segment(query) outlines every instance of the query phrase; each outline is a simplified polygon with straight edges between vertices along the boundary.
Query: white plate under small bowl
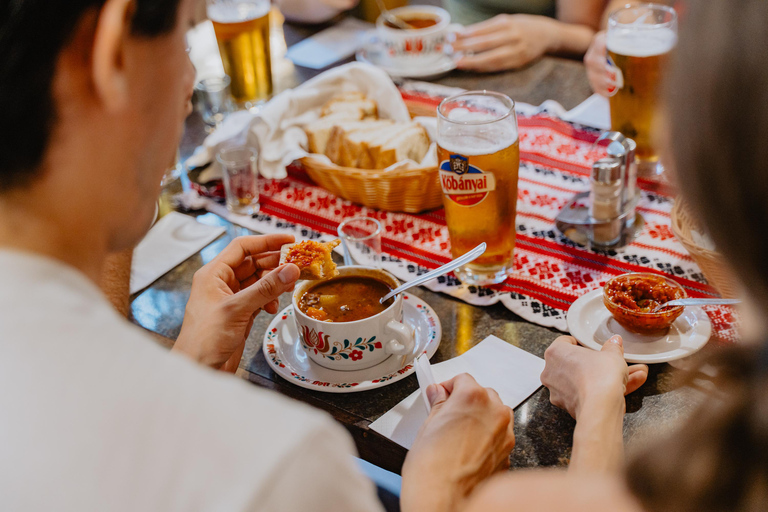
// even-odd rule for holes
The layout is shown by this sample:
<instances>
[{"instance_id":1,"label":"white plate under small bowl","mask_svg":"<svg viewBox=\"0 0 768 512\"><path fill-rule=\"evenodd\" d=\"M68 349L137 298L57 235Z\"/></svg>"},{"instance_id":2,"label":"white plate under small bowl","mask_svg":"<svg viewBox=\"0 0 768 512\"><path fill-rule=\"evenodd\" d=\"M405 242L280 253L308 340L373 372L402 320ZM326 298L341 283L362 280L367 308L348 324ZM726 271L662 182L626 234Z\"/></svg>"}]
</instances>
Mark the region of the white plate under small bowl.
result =
<instances>
[{"instance_id":1,"label":"white plate under small bowl","mask_svg":"<svg viewBox=\"0 0 768 512\"><path fill-rule=\"evenodd\" d=\"M456 68L456 64L452 58L446 54L441 55L433 62L426 64L418 62L411 66L404 66L398 65L388 56L386 48L375 38L360 47L356 53L356 60L360 62L371 64L382 69L393 78L411 78L425 80L438 79Z\"/></svg>"},{"instance_id":2,"label":"white plate under small bowl","mask_svg":"<svg viewBox=\"0 0 768 512\"><path fill-rule=\"evenodd\" d=\"M327 369L310 360L301 345L293 314L293 307L289 306L274 318L268 328L263 341L263 352L270 367L283 378L301 387L318 391L333 393L350 393L380 388L405 378L415 371L412 362L417 355L425 354L432 358L440 343L442 332L440 321L432 308L418 297L406 294L403 298L403 322L414 329L416 339L413 353L407 356L405 366L400 367L402 356L393 355L378 365L363 370L345 371Z\"/></svg>"},{"instance_id":3,"label":"white plate under small bowl","mask_svg":"<svg viewBox=\"0 0 768 512\"><path fill-rule=\"evenodd\" d=\"M686 307L681 316L677 318L665 335L643 335L630 332L617 323L603 303L603 290L599 289L583 295L572 304L567 313L567 323L571 334L584 346L598 351L611 336L617 334L622 336L626 362L651 364L669 362L689 356L700 350L708 341L712 332L711 320L701 307Z\"/></svg>"}]
</instances>

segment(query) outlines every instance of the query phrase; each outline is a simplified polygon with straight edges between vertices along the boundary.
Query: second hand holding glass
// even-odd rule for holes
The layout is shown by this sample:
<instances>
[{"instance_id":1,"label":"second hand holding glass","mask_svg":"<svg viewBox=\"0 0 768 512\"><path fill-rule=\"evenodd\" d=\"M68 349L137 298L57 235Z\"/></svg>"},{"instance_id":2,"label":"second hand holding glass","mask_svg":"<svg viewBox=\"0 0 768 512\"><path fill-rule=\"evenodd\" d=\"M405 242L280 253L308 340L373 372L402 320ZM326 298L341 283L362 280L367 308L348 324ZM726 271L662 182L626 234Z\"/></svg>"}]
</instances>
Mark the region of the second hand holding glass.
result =
<instances>
[{"instance_id":1,"label":"second hand holding glass","mask_svg":"<svg viewBox=\"0 0 768 512\"><path fill-rule=\"evenodd\" d=\"M610 15L606 39L608 55L608 65L616 75L615 88L609 100L612 129L635 141L637 145L636 154L638 165L638 174L642 176L654 176L664 171L653 143L652 131L657 107L657 96L666 63L677 42L677 14L671 7L653 4L625 6Z\"/></svg>"}]
</instances>

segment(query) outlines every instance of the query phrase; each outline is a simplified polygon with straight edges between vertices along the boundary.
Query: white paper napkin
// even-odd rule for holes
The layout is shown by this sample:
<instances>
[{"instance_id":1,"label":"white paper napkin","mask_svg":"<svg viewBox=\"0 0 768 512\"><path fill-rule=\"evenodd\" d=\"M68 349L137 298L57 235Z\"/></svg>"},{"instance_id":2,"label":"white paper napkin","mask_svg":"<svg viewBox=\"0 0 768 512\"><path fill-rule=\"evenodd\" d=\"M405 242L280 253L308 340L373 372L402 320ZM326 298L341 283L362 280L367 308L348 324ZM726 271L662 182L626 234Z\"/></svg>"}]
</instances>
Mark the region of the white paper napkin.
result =
<instances>
[{"instance_id":1,"label":"white paper napkin","mask_svg":"<svg viewBox=\"0 0 768 512\"><path fill-rule=\"evenodd\" d=\"M287 52L286 56L297 65L313 69L323 69L334 63L353 55L363 42L374 25L348 16L340 22L290 47Z\"/></svg>"},{"instance_id":2,"label":"white paper napkin","mask_svg":"<svg viewBox=\"0 0 768 512\"><path fill-rule=\"evenodd\" d=\"M131 272L130 289L131 294L138 292L206 246L226 231L223 227L210 226L199 223L192 217L175 212L171 212L159 220L134 250Z\"/></svg>"},{"instance_id":3,"label":"white paper napkin","mask_svg":"<svg viewBox=\"0 0 768 512\"><path fill-rule=\"evenodd\" d=\"M498 392L503 403L512 408L517 407L541 386L540 376L544 368L544 360L505 342L494 336L490 336L462 355L444 362L432 365L432 370L437 382L444 382L461 373L468 373L474 377L481 386L493 388ZM370 425L372 429L406 448L410 449L421 426L427 418L426 408L421 402L420 391L416 391Z\"/></svg>"},{"instance_id":4,"label":"white paper napkin","mask_svg":"<svg viewBox=\"0 0 768 512\"><path fill-rule=\"evenodd\" d=\"M607 98L594 94L578 105L561 116L564 120L577 123L596 128L606 130L610 129L611 124L609 102Z\"/></svg>"}]
</instances>

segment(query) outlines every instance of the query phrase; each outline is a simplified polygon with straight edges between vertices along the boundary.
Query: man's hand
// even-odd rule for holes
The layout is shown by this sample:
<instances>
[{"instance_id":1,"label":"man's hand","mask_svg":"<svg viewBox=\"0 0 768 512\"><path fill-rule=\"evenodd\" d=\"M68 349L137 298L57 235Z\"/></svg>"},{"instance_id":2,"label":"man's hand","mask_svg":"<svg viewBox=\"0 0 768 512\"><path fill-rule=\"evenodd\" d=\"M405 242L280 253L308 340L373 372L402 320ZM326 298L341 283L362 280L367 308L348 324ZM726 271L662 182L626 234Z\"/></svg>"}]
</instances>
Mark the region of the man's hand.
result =
<instances>
[{"instance_id":1,"label":"man's hand","mask_svg":"<svg viewBox=\"0 0 768 512\"><path fill-rule=\"evenodd\" d=\"M557 22L546 17L520 14L500 14L488 20L469 26L458 34L453 46L455 51L466 53L456 64L459 69L481 72L488 72L519 68L529 63L555 48Z\"/></svg>"},{"instance_id":2,"label":"man's hand","mask_svg":"<svg viewBox=\"0 0 768 512\"><path fill-rule=\"evenodd\" d=\"M417 510L452 510L469 495L476 485L495 472L509 467L509 455L514 446L513 411L502 403L496 390L481 387L469 374L462 374L446 382L428 387L427 392L432 408L430 413L406 459L403 469L403 485L401 499L404 511Z\"/></svg>"},{"instance_id":3,"label":"man's hand","mask_svg":"<svg viewBox=\"0 0 768 512\"><path fill-rule=\"evenodd\" d=\"M550 402L566 411L577 420L586 402L596 407L598 403L614 404L619 402L624 403L623 396L636 390L646 381L648 374L648 367L642 364L627 366L623 356L623 348L621 336L614 336L604 344L600 352L579 346L574 338L569 336L561 336L555 340L545 352L546 365L540 379L550 392Z\"/></svg>"},{"instance_id":4,"label":"man's hand","mask_svg":"<svg viewBox=\"0 0 768 512\"><path fill-rule=\"evenodd\" d=\"M190 297L186 307L182 328L174 348L205 365L231 372L236 371L255 317L262 309L274 315L278 310L278 299L281 294L292 290L300 272L296 265L289 264L278 268L280 246L295 241L292 235L242 236L234 240L213 260L195 273Z\"/></svg>"}]
</instances>

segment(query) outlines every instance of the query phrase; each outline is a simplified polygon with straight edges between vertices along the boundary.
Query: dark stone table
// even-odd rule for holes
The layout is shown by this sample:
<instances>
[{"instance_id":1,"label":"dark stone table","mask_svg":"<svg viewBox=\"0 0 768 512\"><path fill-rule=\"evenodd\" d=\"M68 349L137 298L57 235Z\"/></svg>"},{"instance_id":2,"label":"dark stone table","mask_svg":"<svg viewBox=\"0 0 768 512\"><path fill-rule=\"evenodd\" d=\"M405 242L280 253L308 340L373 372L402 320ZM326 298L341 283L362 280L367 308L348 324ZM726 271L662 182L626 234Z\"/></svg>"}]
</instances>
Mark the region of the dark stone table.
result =
<instances>
[{"instance_id":1,"label":"dark stone table","mask_svg":"<svg viewBox=\"0 0 768 512\"><path fill-rule=\"evenodd\" d=\"M284 380L271 371L262 353L262 338L272 317L264 312L256 318L238 373L245 379L328 411L352 433L362 457L389 470L399 472L406 450L368 428L372 422L418 388L415 375L380 389L348 394L330 394L306 390ZM430 304L440 317L443 330L442 342L432 362L440 362L461 354L491 334L540 357L559 332L532 324L515 315L500 304L481 308L420 287L411 292ZM437 81L442 84L469 89L485 89L503 92L515 100L536 104L552 98L569 110L588 97L590 92L583 65L577 61L546 57L520 71L483 75L454 72ZM133 320L142 327L171 339L178 336L194 272L214 257L233 237L251 233L212 214L208 213L197 217L200 222L227 227L226 234L180 265L132 299ZM515 410L515 430L517 445L511 456L511 467L566 466L570 458L574 422L569 415L550 404L548 390L542 388ZM685 417L697 401L699 392L678 382L677 371L667 364L652 366L648 383L627 399L627 413L624 425L624 437L630 447L640 445L644 439L656 437ZM316 75L318 71L299 68L283 58L275 62L276 89L280 90L294 86ZM194 115L189 120L181 154L187 157L205 135L200 118ZM318 29L286 25L285 34L288 46L306 37ZM281 298L281 309L290 304L290 296Z\"/></svg>"}]
</instances>

